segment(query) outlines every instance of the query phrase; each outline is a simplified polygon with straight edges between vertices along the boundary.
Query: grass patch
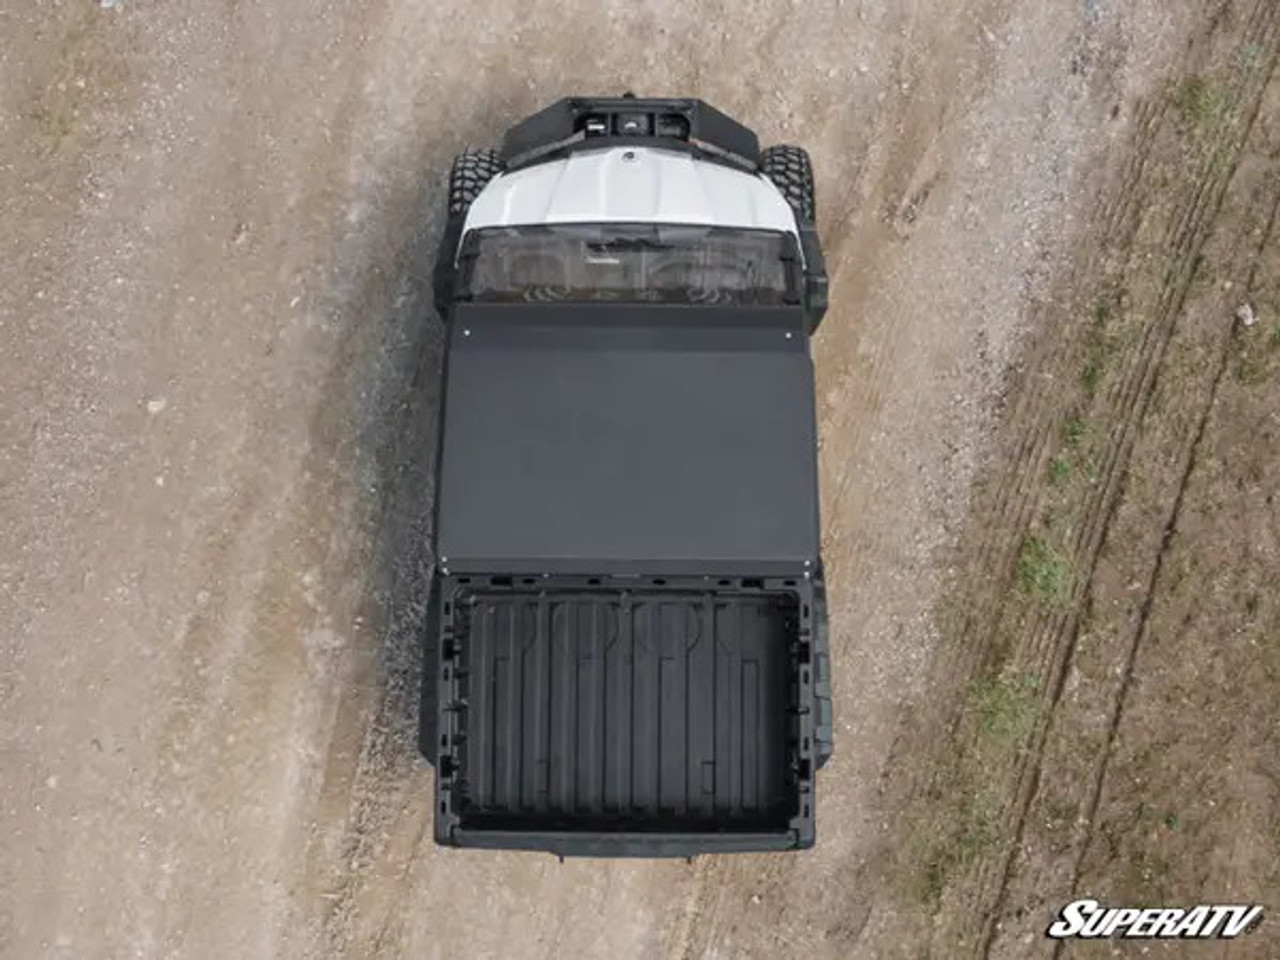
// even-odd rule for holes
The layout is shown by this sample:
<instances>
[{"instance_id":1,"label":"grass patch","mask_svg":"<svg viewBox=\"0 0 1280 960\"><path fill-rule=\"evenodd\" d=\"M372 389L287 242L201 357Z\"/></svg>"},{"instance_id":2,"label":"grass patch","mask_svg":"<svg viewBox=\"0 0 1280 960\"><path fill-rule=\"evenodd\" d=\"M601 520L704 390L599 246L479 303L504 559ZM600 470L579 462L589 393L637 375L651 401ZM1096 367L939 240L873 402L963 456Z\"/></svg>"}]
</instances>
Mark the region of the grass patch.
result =
<instances>
[{"instance_id":1,"label":"grass patch","mask_svg":"<svg viewBox=\"0 0 1280 960\"><path fill-rule=\"evenodd\" d=\"M961 862L969 863L998 844L1000 836L1000 818L1001 806L997 797L988 791L972 796L961 811L960 830L956 840L956 847Z\"/></svg>"},{"instance_id":2,"label":"grass patch","mask_svg":"<svg viewBox=\"0 0 1280 960\"><path fill-rule=\"evenodd\" d=\"M1206 258L1202 252L1197 252L1193 259L1191 269L1191 289L1197 292L1201 292L1211 287L1215 281Z\"/></svg>"},{"instance_id":3,"label":"grass patch","mask_svg":"<svg viewBox=\"0 0 1280 960\"><path fill-rule=\"evenodd\" d=\"M1046 811L1047 826L1052 830L1061 830L1072 826L1079 815L1079 805L1075 801L1063 799L1055 799L1047 804Z\"/></svg>"},{"instance_id":4,"label":"grass patch","mask_svg":"<svg viewBox=\"0 0 1280 960\"><path fill-rule=\"evenodd\" d=\"M1265 352L1256 344L1242 344L1238 351L1236 369L1237 380L1244 386L1255 386L1264 382L1269 378L1271 371L1271 366L1269 362L1269 355L1274 349L1269 336Z\"/></svg>"},{"instance_id":5,"label":"grass patch","mask_svg":"<svg viewBox=\"0 0 1280 960\"><path fill-rule=\"evenodd\" d=\"M1082 371L1081 380L1087 396L1092 397L1096 395L1098 383L1102 375L1103 369L1101 363L1096 359L1091 357L1086 363Z\"/></svg>"},{"instance_id":6,"label":"grass patch","mask_svg":"<svg viewBox=\"0 0 1280 960\"><path fill-rule=\"evenodd\" d=\"M1238 69L1244 73L1251 73L1261 67L1265 59L1265 49L1259 43L1245 43L1238 51L1236 59Z\"/></svg>"},{"instance_id":7,"label":"grass patch","mask_svg":"<svg viewBox=\"0 0 1280 960\"><path fill-rule=\"evenodd\" d=\"M1104 438L1098 435L1093 423L1079 412L1074 412L1063 424L1062 436L1065 452L1061 458L1069 464L1075 464L1080 470L1082 476L1090 482L1096 481L1102 472L1105 450L1102 442Z\"/></svg>"},{"instance_id":8,"label":"grass patch","mask_svg":"<svg viewBox=\"0 0 1280 960\"><path fill-rule=\"evenodd\" d=\"M1039 537L1032 536L1024 539L1019 554L1016 571L1017 580L1022 591L1033 599L1044 609L1053 609L1063 606L1069 597L1072 584L1071 568L1068 559Z\"/></svg>"},{"instance_id":9,"label":"grass patch","mask_svg":"<svg viewBox=\"0 0 1280 960\"><path fill-rule=\"evenodd\" d=\"M923 855L919 877L919 897L927 903L936 906L951 879L1000 844L1002 807L997 796L987 789L968 795L961 805L954 820L943 833L928 846Z\"/></svg>"},{"instance_id":10,"label":"grass patch","mask_svg":"<svg viewBox=\"0 0 1280 960\"><path fill-rule=\"evenodd\" d=\"M1078 450L1088 431L1088 423L1080 413L1074 413L1064 422L1063 435L1064 442L1070 451Z\"/></svg>"},{"instance_id":11,"label":"grass patch","mask_svg":"<svg viewBox=\"0 0 1280 960\"><path fill-rule=\"evenodd\" d=\"M1104 299L1098 302L1094 309L1093 318L1085 343L1085 360L1081 375L1081 382L1087 396L1092 399L1096 394L1098 387L1111 361L1114 350L1114 339L1111 335L1110 322L1112 317L1111 304Z\"/></svg>"},{"instance_id":12,"label":"grass patch","mask_svg":"<svg viewBox=\"0 0 1280 960\"><path fill-rule=\"evenodd\" d=\"M1071 470L1070 462L1066 459L1062 457L1055 457L1050 461L1048 471L1050 484L1055 487L1060 487L1066 484L1070 478Z\"/></svg>"},{"instance_id":13,"label":"grass patch","mask_svg":"<svg viewBox=\"0 0 1280 960\"><path fill-rule=\"evenodd\" d=\"M974 687L971 703L977 717L980 733L986 741L1006 750L1019 750L1028 742L1040 717L1041 709L1039 698L1040 680L1036 675L1019 675L1010 677L1003 676L982 680Z\"/></svg>"},{"instance_id":14,"label":"grass patch","mask_svg":"<svg viewBox=\"0 0 1280 960\"><path fill-rule=\"evenodd\" d=\"M929 904L935 905L939 902L944 891L948 880L949 864L943 848L939 845L932 850L926 858L920 882L920 899Z\"/></svg>"},{"instance_id":15,"label":"grass patch","mask_svg":"<svg viewBox=\"0 0 1280 960\"><path fill-rule=\"evenodd\" d=\"M1229 96L1227 90L1220 84L1208 78L1198 75L1186 79L1177 90L1174 103L1185 123L1200 133L1208 131L1219 125L1229 112Z\"/></svg>"}]
</instances>

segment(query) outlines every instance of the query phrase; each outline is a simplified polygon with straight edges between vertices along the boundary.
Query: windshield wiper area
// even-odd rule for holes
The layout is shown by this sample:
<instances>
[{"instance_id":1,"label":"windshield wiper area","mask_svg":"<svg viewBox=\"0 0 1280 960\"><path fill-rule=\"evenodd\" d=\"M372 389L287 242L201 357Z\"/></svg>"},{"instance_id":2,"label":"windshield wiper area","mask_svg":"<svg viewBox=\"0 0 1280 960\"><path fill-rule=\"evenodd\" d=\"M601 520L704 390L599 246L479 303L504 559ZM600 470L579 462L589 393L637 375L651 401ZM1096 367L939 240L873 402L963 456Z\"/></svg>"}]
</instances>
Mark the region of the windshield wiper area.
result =
<instances>
[{"instance_id":1,"label":"windshield wiper area","mask_svg":"<svg viewBox=\"0 0 1280 960\"><path fill-rule=\"evenodd\" d=\"M674 245L643 237L625 238L619 237L605 241L589 242L585 245L591 252L604 253L627 251L638 251L667 250L672 249Z\"/></svg>"}]
</instances>

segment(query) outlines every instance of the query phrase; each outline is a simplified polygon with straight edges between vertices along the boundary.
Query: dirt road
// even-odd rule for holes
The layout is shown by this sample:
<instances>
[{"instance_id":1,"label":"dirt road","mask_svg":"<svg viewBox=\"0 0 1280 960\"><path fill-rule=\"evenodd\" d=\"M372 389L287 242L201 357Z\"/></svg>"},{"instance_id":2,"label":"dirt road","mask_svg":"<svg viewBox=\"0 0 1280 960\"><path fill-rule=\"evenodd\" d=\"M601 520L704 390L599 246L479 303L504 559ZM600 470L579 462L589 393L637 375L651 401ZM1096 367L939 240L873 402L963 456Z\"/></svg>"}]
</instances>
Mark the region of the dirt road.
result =
<instances>
[{"instance_id":1,"label":"dirt road","mask_svg":"<svg viewBox=\"0 0 1280 960\"><path fill-rule=\"evenodd\" d=\"M900 794L887 788L904 711L929 700L939 635L934 618L1009 371L1065 264L1090 243L1084 216L1106 171L1122 165L1138 101L1163 89L1198 21L1185 2L1015 4L1001 0L596 4L221 3L66 0L0 8L0 917L0 955L17 957L920 956L893 882ZM439 336L425 285L449 157L465 144L491 144L509 123L567 92L697 94L759 129L765 142L802 141L813 152L835 304L818 339L824 521L835 639L838 755L820 779L819 848L804 856L635 864L439 851L429 841L431 771L414 753L416 642L425 572Z\"/></svg>"}]
</instances>

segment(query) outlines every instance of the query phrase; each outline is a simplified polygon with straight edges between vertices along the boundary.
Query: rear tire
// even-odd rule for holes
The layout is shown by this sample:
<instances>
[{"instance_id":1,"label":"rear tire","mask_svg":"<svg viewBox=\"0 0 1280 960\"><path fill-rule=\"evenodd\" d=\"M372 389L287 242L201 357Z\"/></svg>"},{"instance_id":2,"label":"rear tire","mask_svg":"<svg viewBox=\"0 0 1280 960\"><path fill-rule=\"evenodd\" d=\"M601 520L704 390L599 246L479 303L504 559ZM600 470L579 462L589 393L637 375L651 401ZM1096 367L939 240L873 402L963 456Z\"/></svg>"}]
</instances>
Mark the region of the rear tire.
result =
<instances>
[{"instance_id":1,"label":"rear tire","mask_svg":"<svg viewBox=\"0 0 1280 960\"><path fill-rule=\"evenodd\" d=\"M806 151L800 147L788 145L771 146L762 152L760 162L761 171L780 191L799 216L811 223L815 222L816 211L815 192L811 161Z\"/></svg>"},{"instance_id":2,"label":"rear tire","mask_svg":"<svg viewBox=\"0 0 1280 960\"><path fill-rule=\"evenodd\" d=\"M504 171L505 165L500 155L491 148L473 151L465 151L455 157L449 174L448 215L452 217L465 215L471 204L487 184L497 175Z\"/></svg>"}]
</instances>

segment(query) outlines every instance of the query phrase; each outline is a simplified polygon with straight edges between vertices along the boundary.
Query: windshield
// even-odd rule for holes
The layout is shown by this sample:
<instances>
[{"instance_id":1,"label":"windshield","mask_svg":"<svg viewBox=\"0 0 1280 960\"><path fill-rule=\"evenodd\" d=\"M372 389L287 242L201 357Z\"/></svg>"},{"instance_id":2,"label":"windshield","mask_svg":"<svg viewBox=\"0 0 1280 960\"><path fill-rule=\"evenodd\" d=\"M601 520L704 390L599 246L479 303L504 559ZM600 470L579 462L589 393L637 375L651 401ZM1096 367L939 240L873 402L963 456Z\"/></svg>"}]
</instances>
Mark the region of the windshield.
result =
<instances>
[{"instance_id":1,"label":"windshield","mask_svg":"<svg viewBox=\"0 0 1280 960\"><path fill-rule=\"evenodd\" d=\"M462 297L480 301L595 301L606 300L776 305L796 300L794 240L786 234L761 230L681 225L586 224L482 228L469 234L462 253Z\"/></svg>"}]
</instances>

